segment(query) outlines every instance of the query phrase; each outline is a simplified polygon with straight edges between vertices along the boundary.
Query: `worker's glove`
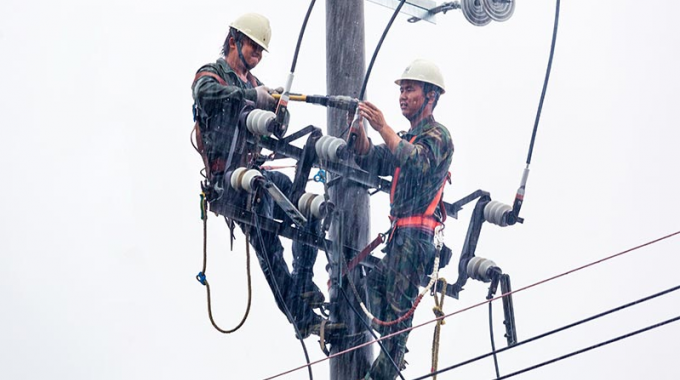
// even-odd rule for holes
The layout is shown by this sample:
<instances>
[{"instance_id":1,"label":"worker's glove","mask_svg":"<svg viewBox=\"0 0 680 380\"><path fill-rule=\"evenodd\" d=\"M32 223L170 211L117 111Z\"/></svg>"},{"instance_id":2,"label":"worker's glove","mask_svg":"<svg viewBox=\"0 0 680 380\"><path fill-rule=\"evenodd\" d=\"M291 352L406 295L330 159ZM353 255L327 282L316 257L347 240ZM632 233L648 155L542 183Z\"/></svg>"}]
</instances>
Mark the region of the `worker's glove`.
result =
<instances>
[{"instance_id":1,"label":"worker's glove","mask_svg":"<svg viewBox=\"0 0 680 380\"><path fill-rule=\"evenodd\" d=\"M270 88L269 93L273 95L274 94L283 94L284 90L284 88L282 87L276 87L278 88L271 89Z\"/></svg>"},{"instance_id":2,"label":"worker's glove","mask_svg":"<svg viewBox=\"0 0 680 380\"><path fill-rule=\"evenodd\" d=\"M271 96L267 87L262 85L255 88L257 96L256 103L256 107L260 109L271 110L273 111L275 109L277 102L275 98Z\"/></svg>"}]
</instances>

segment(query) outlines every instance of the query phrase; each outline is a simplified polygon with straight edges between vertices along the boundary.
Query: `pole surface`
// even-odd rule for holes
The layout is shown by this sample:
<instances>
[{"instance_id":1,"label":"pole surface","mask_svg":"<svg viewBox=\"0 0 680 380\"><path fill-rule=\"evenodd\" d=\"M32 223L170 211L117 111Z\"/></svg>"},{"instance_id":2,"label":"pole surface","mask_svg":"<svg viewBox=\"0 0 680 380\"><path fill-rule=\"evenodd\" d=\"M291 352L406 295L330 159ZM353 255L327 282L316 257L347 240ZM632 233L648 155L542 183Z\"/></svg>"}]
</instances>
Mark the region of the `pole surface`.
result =
<instances>
[{"instance_id":1,"label":"pole surface","mask_svg":"<svg viewBox=\"0 0 680 380\"><path fill-rule=\"evenodd\" d=\"M345 95L358 98L365 72L364 0L326 0L326 43L327 57L326 66L328 95ZM339 216L330 232L332 241L360 250L369 243L370 227L370 208L369 197L366 189L345 181L341 181L330 189L331 198L337 208ZM331 353L336 353L373 339L347 302L337 286L337 276L332 275L333 281L329 293L332 306L330 312L330 320L334 322L343 322L348 328L348 334L344 339L331 346ZM330 360L330 380L356 380L364 378L373 361L373 348L368 346ZM328 108L328 133L333 136L345 138L347 136L338 136L348 127L347 112ZM359 282L361 270L359 265L350 275L364 300L366 295ZM362 313L346 280L342 282L342 288L360 313ZM338 244L333 248L331 272L338 273ZM347 252L343 252L346 260L350 260Z\"/></svg>"}]
</instances>

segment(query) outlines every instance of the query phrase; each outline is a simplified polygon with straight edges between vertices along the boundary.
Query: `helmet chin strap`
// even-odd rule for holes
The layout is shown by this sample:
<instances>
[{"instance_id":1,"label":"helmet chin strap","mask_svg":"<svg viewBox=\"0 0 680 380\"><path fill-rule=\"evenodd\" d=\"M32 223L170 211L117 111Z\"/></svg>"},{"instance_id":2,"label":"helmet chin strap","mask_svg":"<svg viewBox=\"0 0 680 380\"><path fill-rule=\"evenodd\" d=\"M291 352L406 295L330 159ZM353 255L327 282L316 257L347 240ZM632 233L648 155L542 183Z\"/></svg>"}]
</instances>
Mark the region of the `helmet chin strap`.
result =
<instances>
[{"instance_id":1,"label":"helmet chin strap","mask_svg":"<svg viewBox=\"0 0 680 380\"><path fill-rule=\"evenodd\" d=\"M242 53L242 47L241 38L237 38L239 37L234 32L232 35L233 39L234 37L239 58L247 71L249 71L254 67L250 65L249 65L245 59L245 58Z\"/></svg>"},{"instance_id":2,"label":"helmet chin strap","mask_svg":"<svg viewBox=\"0 0 680 380\"><path fill-rule=\"evenodd\" d=\"M425 96L425 100L420 108L413 116L409 118L409 121L411 121L415 120L420 117L428 103L429 103L430 99L428 96Z\"/></svg>"}]
</instances>

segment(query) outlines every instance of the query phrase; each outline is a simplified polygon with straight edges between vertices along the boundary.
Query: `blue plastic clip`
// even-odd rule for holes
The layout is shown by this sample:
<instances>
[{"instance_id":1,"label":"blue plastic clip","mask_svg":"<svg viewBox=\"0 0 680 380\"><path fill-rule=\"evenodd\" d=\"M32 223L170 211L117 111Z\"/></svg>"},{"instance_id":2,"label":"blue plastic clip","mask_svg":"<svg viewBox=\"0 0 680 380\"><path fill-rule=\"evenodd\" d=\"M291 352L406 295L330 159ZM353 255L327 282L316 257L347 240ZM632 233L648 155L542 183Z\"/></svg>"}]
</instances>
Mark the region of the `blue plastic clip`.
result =
<instances>
[{"instance_id":1,"label":"blue plastic clip","mask_svg":"<svg viewBox=\"0 0 680 380\"><path fill-rule=\"evenodd\" d=\"M196 278L201 284L205 286L206 284L206 277L204 273L203 272L199 272L196 277Z\"/></svg>"},{"instance_id":2,"label":"blue plastic clip","mask_svg":"<svg viewBox=\"0 0 680 380\"><path fill-rule=\"evenodd\" d=\"M322 169L318 169L320 170L315 174L313 178L315 182L326 183L326 171Z\"/></svg>"}]
</instances>

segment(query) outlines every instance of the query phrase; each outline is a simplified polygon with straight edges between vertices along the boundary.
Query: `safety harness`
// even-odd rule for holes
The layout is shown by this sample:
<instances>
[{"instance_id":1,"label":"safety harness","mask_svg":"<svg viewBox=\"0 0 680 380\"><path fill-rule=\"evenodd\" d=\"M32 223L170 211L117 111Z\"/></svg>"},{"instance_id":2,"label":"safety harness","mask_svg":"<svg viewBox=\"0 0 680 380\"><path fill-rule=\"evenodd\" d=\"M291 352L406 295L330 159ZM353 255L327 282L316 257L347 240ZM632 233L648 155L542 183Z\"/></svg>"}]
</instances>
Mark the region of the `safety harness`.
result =
<instances>
[{"instance_id":1,"label":"safety harness","mask_svg":"<svg viewBox=\"0 0 680 380\"><path fill-rule=\"evenodd\" d=\"M209 161L201 135L197 113L196 106L194 106L194 114L195 124L193 130L196 136L196 150L201 154L206 170L206 176L210 181L213 173L221 172L225 170L226 164L224 160L220 158L214 160L212 164ZM218 75L218 74L206 71L198 72L194 79L194 85L201 77L211 77L218 81L220 85L226 86L228 85L224 79Z\"/></svg>"},{"instance_id":2,"label":"safety harness","mask_svg":"<svg viewBox=\"0 0 680 380\"><path fill-rule=\"evenodd\" d=\"M406 227L413 228L417 228L426 232L433 234L436 227L443 224L446 219L445 207L442 203L442 197L444 188L447 181L450 181L450 173L449 173L423 214L398 218L390 216L392 223L392 235L396 229ZM390 205L394 204L394 199L397 186L401 169L400 167L396 167L393 176L390 193ZM434 218L434 212L439 204L442 215L442 220L441 222ZM414 135L409 141L412 145L416 138Z\"/></svg>"},{"instance_id":3,"label":"safety harness","mask_svg":"<svg viewBox=\"0 0 680 380\"><path fill-rule=\"evenodd\" d=\"M343 276L353 269L370 254L376 248L387 240L391 239L395 231L399 228L417 228L434 236L437 227L442 226L446 218L446 211L443 202L443 192L446 182L451 182L450 171L438 191L428 206L423 214L398 218L390 215L389 217L392 223L390 230L385 233L381 233L349 262L342 272ZM401 170L400 167L396 167L393 176L390 193L390 204L394 204L394 198ZM434 212L439 204L442 215L442 220L438 221L434 216ZM409 141L412 145L417 136L413 136Z\"/></svg>"}]
</instances>

